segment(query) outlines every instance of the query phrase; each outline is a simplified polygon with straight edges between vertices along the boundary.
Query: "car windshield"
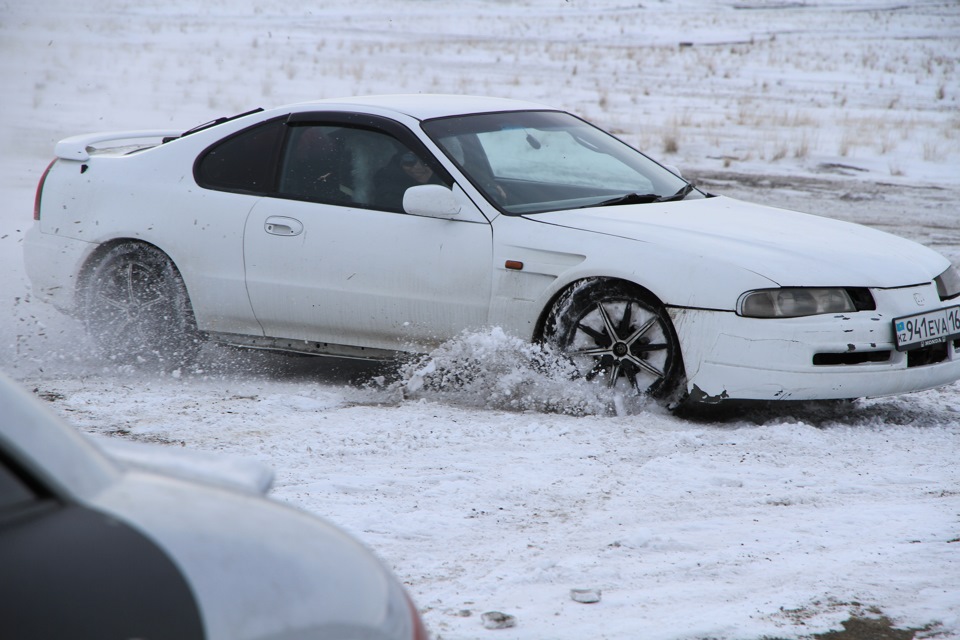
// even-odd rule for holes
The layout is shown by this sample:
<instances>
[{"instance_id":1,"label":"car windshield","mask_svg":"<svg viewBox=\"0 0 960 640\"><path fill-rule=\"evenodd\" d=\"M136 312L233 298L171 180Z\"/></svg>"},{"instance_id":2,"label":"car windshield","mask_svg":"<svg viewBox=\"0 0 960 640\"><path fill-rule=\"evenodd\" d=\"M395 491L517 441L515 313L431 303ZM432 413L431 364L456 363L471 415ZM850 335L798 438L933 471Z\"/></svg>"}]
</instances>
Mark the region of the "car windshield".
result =
<instances>
[{"instance_id":1,"label":"car windshield","mask_svg":"<svg viewBox=\"0 0 960 640\"><path fill-rule=\"evenodd\" d=\"M423 129L486 197L506 213L516 215L591 207L648 203L704 196L681 178L609 134L567 113L552 111L525 111L471 115L430 120L423 123Z\"/></svg>"}]
</instances>

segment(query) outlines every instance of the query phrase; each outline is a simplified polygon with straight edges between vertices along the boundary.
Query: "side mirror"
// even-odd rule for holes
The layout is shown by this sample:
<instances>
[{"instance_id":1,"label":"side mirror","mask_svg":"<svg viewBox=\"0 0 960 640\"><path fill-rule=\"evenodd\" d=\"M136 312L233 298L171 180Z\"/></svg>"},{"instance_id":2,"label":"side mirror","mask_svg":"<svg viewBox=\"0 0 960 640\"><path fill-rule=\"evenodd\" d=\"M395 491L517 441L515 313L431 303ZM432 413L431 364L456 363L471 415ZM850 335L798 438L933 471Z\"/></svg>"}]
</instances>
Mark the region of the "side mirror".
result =
<instances>
[{"instance_id":1,"label":"side mirror","mask_svg":"<svg viewBox=\"0 0 960 640\"><path fill-rule=\"evenodd\" d=\"M461 212L461 207L452 190L442 185L432 184L412 186L406 190L403 197L403 208L406 213L444 219L453 219Z\"/></svg>"},{"instance_id":2,"label":"side mirror","mask_svg":"<svg viewBox=\"0 0 960 640\"><path fill-rule=\"evenodd\" d=\"M683 178L683 177L680 170L677 166L668 164L665 164L664 167L665 168L676 175L677 176Z\"/></svg>"}]
</instances>

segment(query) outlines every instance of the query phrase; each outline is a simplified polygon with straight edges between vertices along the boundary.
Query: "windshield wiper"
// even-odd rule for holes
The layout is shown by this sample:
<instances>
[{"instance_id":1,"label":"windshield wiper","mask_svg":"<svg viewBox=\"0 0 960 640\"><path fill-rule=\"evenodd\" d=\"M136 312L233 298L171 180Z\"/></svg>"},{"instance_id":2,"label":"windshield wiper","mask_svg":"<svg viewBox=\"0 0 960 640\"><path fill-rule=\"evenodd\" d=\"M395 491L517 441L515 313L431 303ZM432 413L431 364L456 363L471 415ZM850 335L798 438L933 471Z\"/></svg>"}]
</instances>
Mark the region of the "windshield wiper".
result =
<instances>
[{"instance_id":1,"label":"windshield wiper","mask_svg":"<svg viewBox=\"0 0 960 640\"><path fill-rule=\"evenodd\" d=\"M683 200L686 196L690 194L695 187L693 183L687 183L679 190L674 195L660 197L654 202L665 202Z\"/></svg>"},{"instance_id":2,"label":"windshield wiper","mask_svg":"<svg viewBox=\"0 0 960 640\"><path fill-rule=\"evenodd\" d=\"M682 200L691 193L694 187L693 183L687 183L682 188L672 195L664 196L658 194L648 193L629 193L602 201L594 204L585 205L579 208L585 208L611 206L656 203L675 201Z\"/></svg>"},{"instance_id":3,"label":"windshield wiper","mask_svg":"<svg viewBox=\"0 0 960 640\"><path fill-rule=\"evenodd\" d=\"M594 204L586 205L580 208L625 205L640 204L646 204L661 201L661 196L657 194L652 194L629 193Z\"/></svg>"}]
</instances>

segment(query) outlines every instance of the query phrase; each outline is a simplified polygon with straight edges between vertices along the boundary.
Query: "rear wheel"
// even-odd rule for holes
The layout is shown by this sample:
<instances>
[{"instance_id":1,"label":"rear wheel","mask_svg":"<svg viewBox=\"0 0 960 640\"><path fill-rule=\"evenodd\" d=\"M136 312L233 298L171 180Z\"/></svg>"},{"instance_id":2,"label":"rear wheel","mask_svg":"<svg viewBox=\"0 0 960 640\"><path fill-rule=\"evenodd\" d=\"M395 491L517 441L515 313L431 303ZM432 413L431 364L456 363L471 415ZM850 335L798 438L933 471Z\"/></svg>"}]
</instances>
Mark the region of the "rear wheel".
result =
<instances>
[{"instance_id":1,"label":"rear wheel","mask_svg":"<svg viewBox=\"0 0 960 640\"><path fill-rule=\"evenodd\" d=\"M677 337L667 313L661 304L643 291L625 282L594 279L576 285L560 297L547 319L544 334L545 339L561 350L576 366L578 371L585 379L603 381L609 388L648 394L663 399L670 397L678 387L683 375L682 358Z\"/></svg>"},{"instance_id":2,"label":"rear wheel","mask_svg":"<svg viewBox=\"0 0 960 640\"><path fill-rule=\"evenodd\" d=\"M89 274L83 296L83 310L87 330L102 353L113 360L126 363L140 362L155 363L168 369L191 363L199 349L201 340L184 283L177 269L165 254L153 246L135 243L116 245L103 254Z\"/></svg>"}]
</instances>

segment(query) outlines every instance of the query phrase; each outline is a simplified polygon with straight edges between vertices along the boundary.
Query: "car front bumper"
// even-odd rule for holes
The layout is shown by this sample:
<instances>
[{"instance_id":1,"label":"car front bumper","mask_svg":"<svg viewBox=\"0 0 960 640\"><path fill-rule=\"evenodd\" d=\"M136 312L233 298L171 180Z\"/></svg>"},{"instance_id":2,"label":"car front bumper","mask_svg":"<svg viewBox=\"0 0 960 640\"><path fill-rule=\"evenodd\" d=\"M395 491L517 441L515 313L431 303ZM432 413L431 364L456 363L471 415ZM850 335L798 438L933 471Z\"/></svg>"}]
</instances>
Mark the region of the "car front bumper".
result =
<instances>
[{"instance_id":1,"label":"car front bumper","mask_svg":"<svg viewBox=\"0 0 960 640\"><path fill-rule=\"evenodd\" d=\"M702 402L719 402L726 399L779 400L843 399L891 395L939 387L960 379L960 340L955 339L911 352L896 351L893 324L895 318L957 304L957 300L940 303L934 284L910 287L872 290L878 310L783 319L753 319L726 312L671 307L670 313L680 339L687 378L687 390L692 399Z\"/></svg>"}]
</instances>

